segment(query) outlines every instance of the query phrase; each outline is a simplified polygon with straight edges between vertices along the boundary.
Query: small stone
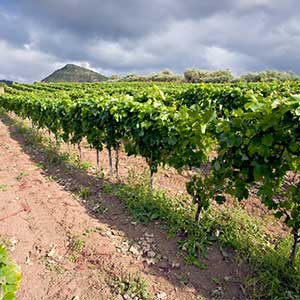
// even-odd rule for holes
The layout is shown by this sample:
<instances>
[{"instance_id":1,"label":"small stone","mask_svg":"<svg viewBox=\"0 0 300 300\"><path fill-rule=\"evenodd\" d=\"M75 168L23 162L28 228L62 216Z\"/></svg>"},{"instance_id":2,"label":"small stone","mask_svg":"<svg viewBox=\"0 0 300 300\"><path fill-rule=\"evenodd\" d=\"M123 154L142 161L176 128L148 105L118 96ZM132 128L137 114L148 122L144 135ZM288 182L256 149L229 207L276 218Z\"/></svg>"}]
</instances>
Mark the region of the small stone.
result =
<instances>
[{"instance_id":1,"label":"small stone","mask_svg":"<svg viewBox=\"0 0 300 300\"><path fill-rule=\"evenodd\" d=\"M156 256L156 253L153 251L148 251L147 254L148 257L152 258Z\"/></svg>"},{"instance_id":2,"label":"small stone","mask_svg":"<svg viewBox=\"0 0 300 300\"><path fill-rule=\"evenodd\" d=\"M146 231L145 236L145 237L152 238L154 237L154 235L150 233L147 233Z\"/></svg>"},{"instance_id":3,"label":"small stone","mask_svg":"<svg viewBox=\"0 0 300 300\"><path fill-rule=\"evenodd\" d=\"M48 257L55 257L55 256L57 252L56 248L57 246L58 245L54 245L48 253L48 255L47 253Z\"/></svg>"},{"instance_id":4,"label":"small stone","mask_svg":"<svg viewBox=\"0 0 300 300\"><path fill-rule=\"evenodd\" d=\"M112 235L110 231L108 231L104 232L105 235L110 238L111 236L112 238Z\"/></svg>"},{"instance_id":5,"label":"small stone","mask_svg":"<svg viewBox=\"0 0 300 300\"><path fill-rule=\"evenodd\" d=\"M79 296L74 296L73 295L72 300L79 300L80 299Z\"/></svg>"},{"instance_id":6,"label":"small stone","mask_svg":"<svg viewBox=\"0 0 300 300\"><path fill-rule=\"evenodd\" d=\"M176 262L172 262L171 267L174 268L179 268L180 266L180 264Z\"/></svg>"},{"instance_id":7,"label":"small stone","mask_svg":"<svg viewBox=\"0 0 300 300\"><path fill-rule=\"evenodd\" d=\"M14 251L15 249L16 244L18 243L18 239L15 237L14 237L10 239L10 245L11 243L10 250L10 251Z\"/></svg>"},{"instance_id":8,"label":"small stone","mask_svg":"<svg viewBox=\"0 0 300 300\"><path fill-rule=\"evenodd\" d=\"M142 243L142 246L141 244L144 253L146 253L150 251L151 249L150 245L148 244Z\"/></svg>"},{"instance_id":9,"label":"small stone","mask_svg":"<svg viewBox=\"0 0 300 300\"><path fill-rule=\"evenodd\" d=\"M25 264L28 265L32 265L32 263L29 256L30 255L26 256L25 260Z\"/></svg>"},{"instance_id":10,"label":"small stone","mask_svg":"<svg viewBox=\"0 0 300 300\"><path fill-rule=\"evenodd\" d=\"M131 246L129 250L133 255L139 255L140 253L138 249L134 246Z\"/></svg>"},{"instance_id":11,"label":"small stone","mask_svg":"<svg viewBox=\"0 0 300 300\"><path fill-rule=\"evenodd\" d=\"M160 292L156 294L158 300L159 299L167 299L167 294L164 292Z\"/></svg>"},{"instance_id":12,"label":"small stone","mask_svg":"<svg viewBox=\"0 0 300 300\"><path fill-rule=\"evenodd\" d=\"M154 258L149 258L145 259L145 260L148 265L154 265L156 263L156 259Z\"/></svg>"}]
</instances>

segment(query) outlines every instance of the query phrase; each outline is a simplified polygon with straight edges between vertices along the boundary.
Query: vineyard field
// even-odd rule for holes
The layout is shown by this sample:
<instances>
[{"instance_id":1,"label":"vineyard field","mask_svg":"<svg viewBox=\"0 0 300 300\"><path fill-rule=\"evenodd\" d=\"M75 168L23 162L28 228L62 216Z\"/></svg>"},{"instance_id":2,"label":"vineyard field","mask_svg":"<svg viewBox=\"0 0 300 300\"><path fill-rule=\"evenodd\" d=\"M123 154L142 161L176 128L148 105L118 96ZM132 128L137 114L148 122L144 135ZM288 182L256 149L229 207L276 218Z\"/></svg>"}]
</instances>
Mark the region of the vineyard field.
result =
<instances>
[{"instance_id":1,"label":"vineyard field","mask_svg":"<svg viewBox=\"0 0 300 300\"><path fill-rule=\"evenodd\" d=\"M34 140L26 149L34 161L30 147L46 148L55 161L72 166L79 171L85 183L75 190L86 203L91 198L99 210L108 210L95 202L96 186L101 185L101 191L108 197L104 202L109 206L109 197L114 197L123 203L134 219L124 226L130 231L131 224L161 224L176 241L171 251L174 258L180 254L180 264L186 265L181 271L192 273L187 280L192 283L193 296L183 288L182 294L170 292L170 286L165 284L167 291L166 296L182 299L300 299L300 254L298 248L300 237L300 81L221 84L151 83L53 83L15 84L4 87L5 92L0 95L0 106L3 124L9 127L18 126L20 131ZM149 294L145 291L134 299L168 299L152 285ZM216 279L217 274L212 271L213 256L218 264L223 278ZM197 285L197 275L209 286L208 290ZM224 271L227 254L230 256L229 273ZM240 273L237 285L231 281L234 272ZM207 278L210 271L216 287L212 287ZM255 213L248 206L247 202L254 203L258 208ZM80 219L85 212L78 209L75 215ZM167 270L172 273L175 277L179 274L174 267ZM54 176L53 172L45 171L46 176ZM46 169L52 169L48 160ZM240 259L242 267L236 267ZM208 254L207 271L205 261ZM138 281L139 289L144 285Z\"/></svg>"}]
</instances>

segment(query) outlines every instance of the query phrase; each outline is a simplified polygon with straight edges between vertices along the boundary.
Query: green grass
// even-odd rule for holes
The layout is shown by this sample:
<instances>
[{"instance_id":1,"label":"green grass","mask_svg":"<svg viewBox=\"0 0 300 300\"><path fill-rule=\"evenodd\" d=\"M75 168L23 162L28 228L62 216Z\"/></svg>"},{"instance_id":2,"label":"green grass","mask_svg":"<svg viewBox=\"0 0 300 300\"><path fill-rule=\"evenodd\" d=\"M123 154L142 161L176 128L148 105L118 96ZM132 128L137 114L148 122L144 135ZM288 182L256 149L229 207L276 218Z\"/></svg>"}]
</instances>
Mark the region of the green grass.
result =
<instances>
[{"instance_id":1,"label":"green grass","mask_svg":"<svg viewBox=\"0 0 300 300\"><path fill-rule=\"evenodd\" d=\"M19 181L23 178L29 175L27 172L23 172L19 173L19 175L15 178Z\"/></svg>"},{"instance_id":2,"label":"green grass","mask_svg":"<svg viewBox=\"0 0 300 300\"><path fill-rule=\"evenodd\" d=\"M148 291L148 286L146 280L136 275L135 276L131 275L127 275L129 276L123 276L123 278L114 278L110 285L113 293L117 295L121 295L124 299L131 299L148 300L153 299L151 295Z\"/></svg>"},{"instance_id":3,"label":"green grass","mask_svg":"<svg viewBox=\"0 0 300 300\"><path fill-rule=\"evenodd\" d=\"M91 191L90 187L81 186L79 190L78 195L81 199L87 200L91 195Z\"/></svg>"},{"instance_id":4,"label":"green grass","mask_svg":"<svg viewBox=\"0 0 300 300\"><path fill-rule=\"evenodd\" d=\"M69 256L69 260L74 263L76 263L78 259L78 258L83 250L85 246L85 241L79 237L72 237L70 244Z\"/></svg>"},{"instance_id":5,"label":"green grass","mask_svg":"<svg viewBox=\"0 0 300 300\"><path fill-rule=\"evenodd\" d=\"M74 252L79 253L83 250L85 245L85 241L81 239L78 238L74 238L71 244L71 251Z\"/></svg>"},{"instance_id":6,"label":"green grass","mask_svg":"<svg viewBox=\"0 0 300 300\"><path fill-rule=\"evenodd\" d=\"M6 191L9 187L7 184L0 184L0 191Z\"/></svg>"}]
</instances>

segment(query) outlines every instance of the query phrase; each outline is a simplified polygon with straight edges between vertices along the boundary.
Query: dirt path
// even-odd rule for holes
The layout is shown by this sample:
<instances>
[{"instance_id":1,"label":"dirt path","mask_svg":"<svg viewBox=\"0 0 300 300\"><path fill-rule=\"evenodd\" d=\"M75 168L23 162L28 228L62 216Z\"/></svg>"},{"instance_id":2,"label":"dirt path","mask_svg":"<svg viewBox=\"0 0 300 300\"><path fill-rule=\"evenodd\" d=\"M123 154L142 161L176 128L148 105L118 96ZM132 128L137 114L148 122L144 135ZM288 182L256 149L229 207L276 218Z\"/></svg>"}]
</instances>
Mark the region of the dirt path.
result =
<instances>
[{"instance_id":1,"label":"dirt path","mask_svg":"<svg viewBox=\"0 0 300 300\"><path fill-rule=\"evenodd\" d=\"M140 297L129 297L124 289L124 283L137 286L139 291L144 288L138 279L143 278L147 284L153 299L187 300L200 299L244 299L240 287L240 270L233 262L225 261L217 246L211 247L206 263L208 268L201 270L184 264L183 258L176 254L176 239L166 239L166 232L157 224L146 225L134 224L118 199L104 195L101 189L102 182L92 176L75 169L70 170L66 164L50 162L42 148L33 146L14 124L10 118L2 117L0 124L0 219L8 216L26 207L24 211L1 221L0 236L10 245L11 255L22 268L23 277L17 299L21 300L64 299L76 300L101 299L115 300L128 299L145 299ZM87 185L92 187L89 201L80 200L76 194L79 187Z\"/></svg>"}]
</instances>

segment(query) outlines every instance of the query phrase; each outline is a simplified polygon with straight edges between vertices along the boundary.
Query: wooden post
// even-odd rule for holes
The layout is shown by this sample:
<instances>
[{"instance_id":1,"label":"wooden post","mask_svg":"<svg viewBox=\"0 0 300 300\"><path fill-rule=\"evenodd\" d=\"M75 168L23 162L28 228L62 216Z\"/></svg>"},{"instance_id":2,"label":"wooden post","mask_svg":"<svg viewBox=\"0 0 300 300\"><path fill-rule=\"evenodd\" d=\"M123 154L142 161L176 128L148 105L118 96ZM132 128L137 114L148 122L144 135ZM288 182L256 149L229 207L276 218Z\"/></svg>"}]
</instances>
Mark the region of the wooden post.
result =
<instances>
[{"instance_id":1,"label":"wooden post","mask_svg":"<svg viewBox=\"0 0 300 300\"><path fill-rule=\"evenodd\" d=\"M0 86L0 94L4 94L5 92L4 87L2 86Z\"/></svg>"}]
</instances>

